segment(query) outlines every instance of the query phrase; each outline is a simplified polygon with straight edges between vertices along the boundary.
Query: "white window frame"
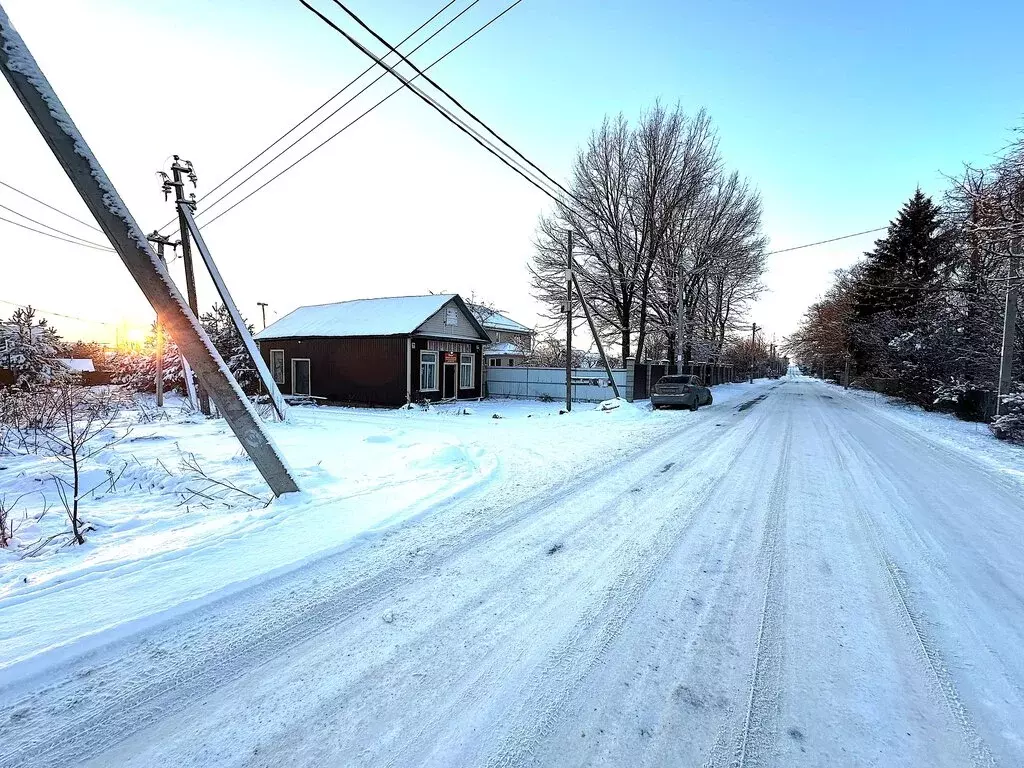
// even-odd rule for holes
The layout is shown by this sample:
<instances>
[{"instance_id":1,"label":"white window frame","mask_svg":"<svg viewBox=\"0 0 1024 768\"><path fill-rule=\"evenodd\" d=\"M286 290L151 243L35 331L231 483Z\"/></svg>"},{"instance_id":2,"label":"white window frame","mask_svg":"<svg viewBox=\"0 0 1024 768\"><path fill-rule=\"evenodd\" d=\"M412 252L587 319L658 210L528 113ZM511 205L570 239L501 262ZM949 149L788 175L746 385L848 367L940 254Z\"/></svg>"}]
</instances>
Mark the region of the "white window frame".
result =
<instances>
[{"instance_id":1,"label":"white window frame","mask_svg":"<svg viewBox=\"0 0 1024 768\"><path fill-rule=\"evenodd\" d=\"M475 354L471 353L460 353L459 362L459 371L458 388L461 390L473 389L475 385ZM469 384L463 384L463 368L468 364L469 368Z\"/></svg>"},{"instance_id":2,"label":"white window frame","mask_svg":"<svg viewBox=\"0 0 1024 768\"><path fill-rule=\"evenodd\" d=\"M421 350L419 358L420 362L419 371L419 391L424 392L435 392L439 391L439 374L440 352L433 350ZM433 383L433 387L424 387L424 370L426 365L432 367ZM429 363L426 358L431 358Z\"/></svg>"},{"instance_id":3,"label":"white window frame","mask_svg":"<svg viewBox=\"0 0 1024 768\"><path fill-rule=\"evenodd\" d=\"M311 366L310 358L292 358L291 361L292 387L292 394L298 396L311 396L312 385ZM296 371L296 362L306 362L309 374L308 381L309 391L300 393L296 391L296 384L297 380Z\"/></svg>"},{"instance_id":4,"label":"white window frame","mask_svg":"<svg viewBox=\"0 0 1024 768\"><path fill-rule=\"evenodd\" d=\"M285 366L285 355L283 349L270 349L270 355L271 369L274 380L278 385L285 385L285 375L286 371ZM280 355L280 379L277 374L278 370L275 360L275 356Z\"/></svg>"}]
</instances>

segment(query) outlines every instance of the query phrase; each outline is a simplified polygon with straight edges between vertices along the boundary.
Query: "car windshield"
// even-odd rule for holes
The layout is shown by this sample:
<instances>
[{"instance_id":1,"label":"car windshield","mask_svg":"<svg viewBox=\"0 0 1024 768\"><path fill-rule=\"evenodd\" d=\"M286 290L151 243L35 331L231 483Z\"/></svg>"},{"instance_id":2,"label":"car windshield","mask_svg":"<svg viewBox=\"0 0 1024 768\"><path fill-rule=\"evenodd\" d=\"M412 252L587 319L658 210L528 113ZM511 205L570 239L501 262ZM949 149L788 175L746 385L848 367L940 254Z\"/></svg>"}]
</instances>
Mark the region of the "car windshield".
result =
<instances>
[{"instance_id":1,"label":"car windshield","mask_svg":"<svg viewBox=\"0 0 1024 768\"><path fill-rule=\"evenodd\" d=\"M658 383L661 384L689 384L691 377L688 376L672 375L668 376L662 377Z\"/></svg>"}]
</instances>

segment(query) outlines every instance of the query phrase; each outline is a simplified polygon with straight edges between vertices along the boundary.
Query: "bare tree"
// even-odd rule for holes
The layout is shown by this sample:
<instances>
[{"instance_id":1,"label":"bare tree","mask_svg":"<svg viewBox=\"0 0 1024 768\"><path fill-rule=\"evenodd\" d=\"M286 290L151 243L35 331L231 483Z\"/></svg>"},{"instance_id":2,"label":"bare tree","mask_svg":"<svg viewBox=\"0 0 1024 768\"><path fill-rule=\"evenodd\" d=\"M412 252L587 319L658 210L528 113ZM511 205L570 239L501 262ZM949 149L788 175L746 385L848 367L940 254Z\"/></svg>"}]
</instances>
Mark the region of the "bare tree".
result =
<instances>
[{"instance_id":1,"label":"bare tree","mask_svg":"<svg viewBox=\"0 0 1024 768\"><path fill-rule=\"evenodd\" d=\"M81 473L84 465L95 456L125 438L127 431L115 436L110 428L120 414L122 402L115 390L109 387L83 387L77 381L71 380L58 385L53 389L57 405L58 423L49 433L48 451L70 471L70 479L54 474L53 479L61 502L69 520L73 540L80 545L85 543L84 533L87 528L80 517L80 500L92 490L81 488Z\"/></svg>"}]
</instances>

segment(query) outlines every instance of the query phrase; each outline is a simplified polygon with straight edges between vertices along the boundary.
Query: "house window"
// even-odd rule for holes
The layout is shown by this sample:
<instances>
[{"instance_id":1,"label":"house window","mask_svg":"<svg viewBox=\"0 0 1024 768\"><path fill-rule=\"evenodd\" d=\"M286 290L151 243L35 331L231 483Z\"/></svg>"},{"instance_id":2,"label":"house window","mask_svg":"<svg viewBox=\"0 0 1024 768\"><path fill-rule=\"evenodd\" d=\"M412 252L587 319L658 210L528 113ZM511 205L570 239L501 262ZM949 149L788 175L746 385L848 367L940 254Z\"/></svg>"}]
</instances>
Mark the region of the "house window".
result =
<instances>
[{"instance_id":1,"label":"house window","mask_svg":"<svg viewBox=\"0 0 1024 768\"><path fill-rule=\"evenodd\" d=\"M452 307L448 307L446 310L444 325L457 326L458 324L458 312L456 308Z\"/></svg>"},{"instance_id":2,"label":"house window","mask_svg":"<svg viewBox=\"0 0 1024 768\"><path fill-rule=\"evenodd\" d=\"M509 358L508 361L508 365L509 367L513 367L515 363L514 359L513 358Z\"/></svg>"},{"instance_id":3,"label":"house window","mask_svg":"<svg viewBox=\"0 0 1024 768\"><path fill-rule=\"evenodd\" d=\"M275 349L270 351L271 365L273 378L276 383L282 385L285 383L285 373L284 350Z\"/></svg>"},{"instance_id":4,"label":"house window","mask_svg":"<svg viewBox=\"0 0 1024 768\"><path fill-rule=\"evenodd\" d=\"M420 384L419 389L422 391L438 391L438 386L437 370L438 366L438 352L434 351L420 351Z\"/></svg>"},{"instance_id":5,"label":"house window","mask_svg":"<svg viewBox=\"0 0 1024 768\"><path fill-rule=\"evenodd\" d=\"M501 358L489 358L488 360L489 366L494 367L500 367L501 363Z\"/></svg>"},{"instance_id":6,"label":"house window","mask_svg":"<svg viewBox=\"0 0 1024 768\"><path fill-rule=\"evenodd\" d=\"M471 354L460 354L460 374L459 383L460 389L471 389L474 385L474 363L475 355Z\"/></svg>"}]
</instances>

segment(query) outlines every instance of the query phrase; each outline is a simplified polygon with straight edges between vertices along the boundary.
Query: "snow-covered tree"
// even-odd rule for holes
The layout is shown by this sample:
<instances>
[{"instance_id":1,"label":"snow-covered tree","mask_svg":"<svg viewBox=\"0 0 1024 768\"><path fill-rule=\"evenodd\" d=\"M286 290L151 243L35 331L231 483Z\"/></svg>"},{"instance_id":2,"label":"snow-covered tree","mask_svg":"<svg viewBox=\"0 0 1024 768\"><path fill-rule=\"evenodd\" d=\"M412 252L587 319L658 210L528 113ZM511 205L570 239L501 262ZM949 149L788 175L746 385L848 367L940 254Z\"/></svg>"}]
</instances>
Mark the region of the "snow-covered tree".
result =
<instances>
[{"instance_id":1,"label":"snow-covered tree","mask_svg":"<svg viewBox=\"0 0 1024 768\"><path fill-rule=\"evenodd\" d=\"M208 311L200 316L200 321L217 350L225 361L241 387L248 394L255 394L259 387L259 377L249 353L225 305L217 303ZM254 335L254 327L246 322L246 327L250 335Z\"/></svg>"},{"instance_id":2,"label":"snow-covered tree","mask_svg":"<svg viewBox=\"0 0 1024 768\"><path fill-rule=\"evenodd\" d=\"M0 323L0 367L13 372L15 386L25 388L48 384L67 375L69 370L59 362L61 341L56 331L43 318L38 318L33 307L17 308L9 320Z\"/></svg>"}]
</instances>

